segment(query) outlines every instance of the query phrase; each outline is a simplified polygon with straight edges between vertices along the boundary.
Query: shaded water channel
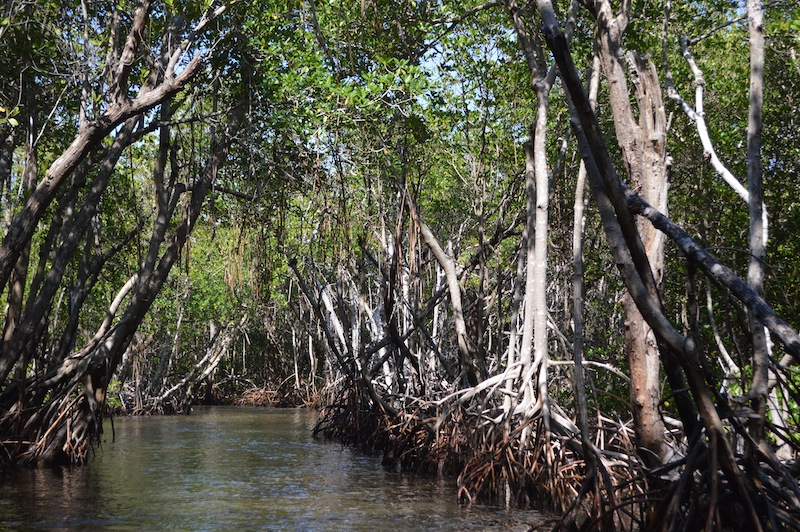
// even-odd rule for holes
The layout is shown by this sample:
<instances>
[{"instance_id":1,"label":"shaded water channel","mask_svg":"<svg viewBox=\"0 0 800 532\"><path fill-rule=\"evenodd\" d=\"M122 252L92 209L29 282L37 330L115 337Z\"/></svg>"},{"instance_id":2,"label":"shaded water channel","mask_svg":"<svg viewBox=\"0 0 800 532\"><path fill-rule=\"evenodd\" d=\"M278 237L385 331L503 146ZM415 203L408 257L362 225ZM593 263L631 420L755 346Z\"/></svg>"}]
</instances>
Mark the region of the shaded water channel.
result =
<instances>
[{"instance_id":1,"label":"shaded water channel","mask_svg":"<svg viewBox=\"0 0 800 532\"><path fill-rule=\"evenodd\" d=\"M457 505L455 483L452 479L428 478L389 471L380 465L380 459L336 444L312 439L311 431L317 415L310 410L213 407L196 409L190 416L115 419L116 438L112 440L111 425L106 424L105 442L87 467L58 470L25 470L0 481L0 530L32 529L117 530L344 530L527 530L545 522L538 513L476 505L465 507Z\"/></svg>"}]
</instances>

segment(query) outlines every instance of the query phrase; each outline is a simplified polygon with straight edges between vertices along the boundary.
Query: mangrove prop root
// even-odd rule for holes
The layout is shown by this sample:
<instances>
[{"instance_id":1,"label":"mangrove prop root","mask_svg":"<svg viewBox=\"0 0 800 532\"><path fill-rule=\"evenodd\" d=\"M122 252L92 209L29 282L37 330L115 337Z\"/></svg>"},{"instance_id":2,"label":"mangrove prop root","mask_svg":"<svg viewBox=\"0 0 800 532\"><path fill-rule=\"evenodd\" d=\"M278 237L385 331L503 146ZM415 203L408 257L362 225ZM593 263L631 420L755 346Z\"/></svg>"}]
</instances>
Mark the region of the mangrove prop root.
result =
<instances>
[{"instance_id":1,"label":"mangrove prop root","mask_svg":"<svg viewBox=\"0 0 800 532\"><path fill-rule=\"evenodd\" d=\"M596 440L588 445L593 453L588 459L564 438L550 435L548 441L543 423L538 419L520 421L509 426L487 422L479 407L472 404L449 404L446 408L435 402L416 401L393 416L373 404L367 391L356 382L341 385L337 393L322 394L329 398L321 409L315 435L382 452L385 467L423 474L438 474L456 478L458 498L462 504L485 502L507 506L536 506L563 514L555 528L568 529L612 530L734 528L746 521L747 506L738 500L736 488L720 468L713 441L697 440L684 458L655 470L646 470L636 457L636 449L624 424L604 417ZM800 466L788 476L775 474L765 467L755 473L765 489L749 495L759 511L770 517L774 529L797 529L800 525L800 512L788 482L798 482ZM523 442L521 435L527 425L532 435Z\"/></svg>"}]
</instances>

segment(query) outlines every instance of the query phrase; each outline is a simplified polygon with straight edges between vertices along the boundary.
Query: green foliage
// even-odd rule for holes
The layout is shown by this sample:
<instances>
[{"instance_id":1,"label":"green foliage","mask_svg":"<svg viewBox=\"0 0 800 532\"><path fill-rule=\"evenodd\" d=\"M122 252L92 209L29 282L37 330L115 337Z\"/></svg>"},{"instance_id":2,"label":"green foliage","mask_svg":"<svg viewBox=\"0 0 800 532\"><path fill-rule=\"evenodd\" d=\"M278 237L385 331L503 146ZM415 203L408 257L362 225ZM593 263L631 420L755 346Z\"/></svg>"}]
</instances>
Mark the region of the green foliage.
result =
<instances>
[{"instance_id":1,"label":"green foliage","mask_svg":"<svg viewBox=\"0 0 800 532\"><path fill-rule=\"evenodd\" d=\"M207 66L192 88L176 96L169 177L191 187L224 122L222 116L238 105L248 117L217 176L203 216L138 336L171 343L181 315L177 371L188 368L207 340L209 322L226 323L247 312L254 317L253 344L275 358L275 369L288 359L294 294L289 293L287 257L308 255L331 279L339 266L355 263L360 242L381 261L388 261L387 244L397 237L406 248L410 222L398 192L409 190L425 223L461 262L473 256L499 226L511 235L486 252L486 268L513 277L525 209L523 146L536 110L528 72L504 8L483 9L460 21L459 16L477 3L391 1L363 3L262 1L233 3L194 47L207 52ZM86 2L90 24L83 26L80 2L40 2L36 10L17 8L0 21L0 41L8 52L0 57L0 133L15 138L15 162L20 160L27 115L39 116L39 168L47 168L77 133L82 88L86 79L86 117L91 120L109 108L104 60L111 42L105 22L119 6L106 2ZM790 320L799 315L798 300L800 210L797 206L799 149L796 119L800 9L767 9L767 81L764 146L766 195L772 222L766 295ZM666 50L678 90L691 99L692 74L680 54L677 36L686 33L706 78L705 114L717 152L734 174L744 179L748 72L745 22L725 24L742 13L738 2L717 0L673 4ZM83 341L91 337L115 294L141 264L154 223L152 169L158 138L145 134L126 150L99 205L96 239L85 247L96 256L123 242L98 277L78 323ZM670 134L671 180L670 213L742 274L746 269L746 207L709 169L693 126L672 102L666 103L672 115ZM608 256L598 219L590 212L586 245L589 357L616 365L624 359L618 333L624 328L617 299L622 288ZM551 203L553 316L561 323L569 322L569 305L561 300L570 277L571 212L579 157L570 146L562 173L553 177ZM661 62L664 3L636 2L624 46ZM218 4L207 1L167 0L153 8L147 34L190 25ZM570 128L561 86L553 90L548 133L548 160L552 165ZM683 258L671 252L665 275L665 303L674 317L682 316L685 291ZM583 11L576 20L571 47L582 71L591 63L595 21ZM624 409L625 384L598 371L596 386L610 394L602 408ZM0 204L10 216L22 207L10 191L19 189L20 172L15 169L5 181ZM65 294L79 281L81 253L71 258L64 279ZM461 283L476 302L486 280L470 270ZM54 338L71 313L65 298L52 312ZM24 99L20 80L35 71L36 107ZM613 138L606 93L600 93L599 112L603 129ZM132 94L151 72L138 60L131 75ZM35 263L47 232L44 222L31 251ZM510 300L502 300L500 321L510 319ZM164 42L153 38L146 44L155 52ZM156 118L155 110L141 119L145 124Z\"/></svg>"}]
</instances>

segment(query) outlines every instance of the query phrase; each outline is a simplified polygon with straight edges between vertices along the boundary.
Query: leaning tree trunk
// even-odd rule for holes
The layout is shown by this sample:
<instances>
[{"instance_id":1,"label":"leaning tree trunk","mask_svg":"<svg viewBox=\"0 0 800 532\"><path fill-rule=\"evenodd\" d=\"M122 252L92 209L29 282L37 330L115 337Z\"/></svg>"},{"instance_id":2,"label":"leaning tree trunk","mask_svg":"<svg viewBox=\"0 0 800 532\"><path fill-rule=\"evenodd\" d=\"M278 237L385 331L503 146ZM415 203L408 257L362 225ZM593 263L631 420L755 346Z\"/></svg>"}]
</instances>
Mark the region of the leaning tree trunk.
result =
<instances>
[{"instance_id":1,"label":"leaning tree trunk","mask_svg":"<svg viewBox=\"0 0 800 532\"><path fill-rule=\"evenodd\" d=\"M42 371L33 377L10 383L0 398L4 411L0 416L0 429L6 449L15 463L79 463L85 460L89 449L101 431L100 415L109 382L133 336L162 287L196 223L213 180L227 156L228 148L241 118L237 115L220 139L212 141L212 148L206 165L191 185L191 193L178 181L178 165L171 166L169 179L165 180L165 162L171 149L169 125L162 126L160 152L156 160L154 179L158 190L158 210L149 248L137 274L126 283L107 311L106 318L90 341L62 360L55 360L51 369ZM185 198L184 216L175 225L173 216L181 198ZM126 298L129 302L117 321L113 321Z\"/></svg>"},{"instance_id":2,"label":"leaning tree trunk","mask_svg":"<svg viewBox=\"0 0 800 532\"><path fill-rule=\"evenodd\" d=\"M111 48L104 62L95 66L104 66L103 94L89 94L85 89L81 95L78 131L74 139L54 161L9 224L0 247L0 290L4 291L15 267L17 272L9 294L11 306L3 336L0 340L0 386L4 385L4 397L25 387L24 371L19 374L20 380L6 385L5 380L14 367L27 368L26 359L48 347L37 345L48 336L48 322L66 269L73 260L77 247L94 217L121 154L131 144L133 131L146 133L142 115L185 88L199 69L202 54L198 54L174 72L187 49L210 19L222 12L223 8L207 12L185 39L166 38L171 45L156 47L158 55L138 60L142 43L149 22L150 1L141 1L130 16L131 26L127 36L117 34L122 29L118 10L110 19ZM30 284L27 304L23 309L20 281L27 278L27 254L37 227L56 198L63 211L54 213L44 244L39 247L39 262ZM75 328L68 328L63 335L57 358L48 362L57 365L74 341ZM146 65L147 77L137 81L138 91L130 95L129 76L140 63ZM35 179L35 146L29 142L26 178ZM80 294L76 294L77 308L70 308L71 320L81 311ZM94 118L88 119L86 108L98 106ZM103 141L113 132L115 137L110 146L104 146ZM35 111L32 101L26 108L27 115ZM35 128L36 120L28 120L28 129ZM91 175L92 181L87 191L84 186ZM36 133L32 130L28 136L31 140ZM94 282L88 277L80 281ZM71 187L64 186L71 179Z\"/></svg>"},{"instance_id":3,"label":"leaning tree trunk","mask_svg":"<svg viewBox=\"0 0 800 532\"><path fill-rule=\"evenodd\" d=\"M160 392L157 396L146 399L145 410L149 412L185 412L191 402L195 386L205 381L208 388L206 393L209 394L213 383L212 375L222 359L228 352L233 341L244 331L248 321L248 317L245 313L238 323L223 324L219 329L212 324L210 337L203 356L178 382Z\"/></svg>"},{"instance_id":4,"label":"leaning tree trunk","mask_svg":"<svg viewBox=\"0 0 800 532\"><path fill-rule=\"evenodd\" d=\"M585 287L583 250L584 246L584 233L586 221L585 211L587 202L586 189L586 165L581 160L575 188L572 249L573 265L572 285L573 289L573 358L575 366L575 377L574 388L578 425L581 431L581 436L585 454L590 457L589 446L588 404L585 387L585 379L583 361L583 349L584 299ZM600 73L599 56L595 53L593 59L588 98L591 106L594 110L599 89Z\"/></svg>"},{"instance_id":5,"label":"leaning tree trunk","mask_svg":"<svg viewBox=\"0 0 800 532\"><path fill-rule=\"evenodd\" d=\"M28 65L27 73L22 78L25 100L25 150L22 177L22 187L23 201L29 197L36 184L37 168L37 150L36 143L37 125L35 96L36 92L36 87L32 79L31 70L32 66ZM30 256L31 242L29 241L21 250L13 269L9 283L4 330L0 346L6 341L12 337L21 317Z\"/></svg>"},{"instance_id":6,"label":"leaning tree trunk","mask_svg":"<svg viewBox=\"0 0 800 532\"><path fill-rule=\"evenodd\" d=\"M652 297L643 276L649 274L649 264L637 241L637 234L631 221L633 213L646 218L707 275L744 303L749 309L781 342L792 358L800 358L800 339L756 293L670 220L620 181L601 134L597 118L590 106L564 37L548 0L539 0L540 10L545 21L544 33L558 64L570 99L572 120L609 243L624 282L641 313L656 334L665 367L670 368L676 362L682 375L686 376L689 390L696 406L702 430L698 430L697 421L692 412L679 403L678 408L689 438L690 452L686 462L676 462L674 466L681 466L680 481L673 484L653 518L667 529L686 523L704 523L705 528L743 525L760 531L766 526L776 527L776 519L795 526L800 522L800 491L794 474L765 453L759 457L757 479L739 463L730 442L730 430L723 422L724 417L733 420L732 427L739 435L749 436L731 411L735 405L714 394L716 383L694 340L679 333L667 318L659 301ZM723 510L720 506L723 500L729 509ZM764 480L772 487L765 490Z\"/></svg>"},{"instance_id":7,"label":"leaning tree trunk","mask_svg":"<svg viewBox=\"0 0 800 532\"><path fill-rule=\"evenodd\" d=\"M445 274L452 308L458 346L460 366L470 385L475 386L478 382L478 376L475 369L474 356L471 342L468 335L463 310L461 289L458 278L455 260L445 252L429 228L422 220L407 190L402 190L405 201L412 219L419 229L423 240L431 251Z\"/></svg>"},{"instance_id":8,"label":"leaning tree trunk","mask_svg":"<svg viewBox=\"0 0 800 532\"><path fill-rule=\"evenodd\" d=\"M101 162L100 168L83 200L80 208L76 213L73 204L77 197L77 192L72 193L66 203L71 206L72 213L66 213L63 224L51 224L50 231L46 241L55 240L59 243L50 262L50 268L40 284L38 291L33 292L39 283L32 283L31 290L26 307L17 327L5 338L0 351L0 381L4 380L13 366L20 360L30 356L38 349L37 340L43 337L49 314L68 266L98 210L99 203L109 183L117 163L125 148L129 146L137 119L133 118L123 124ZM65 330L61 349L56 360L61 360L69 347L73 344L77 330L71 327ZM80 313L83 300L79 297L70 303L70 321L75 320Z\"/></svg>"},{"instance_id":9,"label":"leaning tree trunk","mask_svg":"<svg viewBox=\"0 0 800 532\"><path fill-rule=\"evenodd\" d=\"M149 110L178 93L188 84L199 70L202 55L197 55L176 74L175 66L189 44L188 40L167 51L166 61L157 61L159 67L150 69L153 76L163 68L163 79L157 84L143 83L138 95L132 99L128 97L129 77L135 63L135 57L144 36L151 8L149 1L142 1L134 11L131 29L123 46L112 51L108 57L113 57L109 70L113 73L109 83L109 91L104 96L111 102L107 109L95 120L82 123L78 133L70 145L52 164L6 232L0 247L0 286L5 286L15 263L32 238L38 223L67 180L73 173L113 130L127 120Z\"/></svg>"}]
</instances>

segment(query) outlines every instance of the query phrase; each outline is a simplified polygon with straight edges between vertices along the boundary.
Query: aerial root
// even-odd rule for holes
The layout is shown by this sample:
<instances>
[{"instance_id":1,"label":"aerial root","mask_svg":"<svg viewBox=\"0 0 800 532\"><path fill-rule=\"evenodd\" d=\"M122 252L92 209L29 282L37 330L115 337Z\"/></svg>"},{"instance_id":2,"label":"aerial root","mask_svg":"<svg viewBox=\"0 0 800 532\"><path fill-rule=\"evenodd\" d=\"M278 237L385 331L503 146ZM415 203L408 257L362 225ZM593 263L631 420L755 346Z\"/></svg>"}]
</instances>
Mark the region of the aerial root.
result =
<instances>
[{"instance_id":1,"label":"aerial root","mask_svg":"<svg viewBox=\"0 0 800 532\"><path fill-rule=\"evenodd\" d=\"M457 478L459 501L464 504L483 502L518 507L536 506L559 512L571 512L583 522L628 524L642 521L641 516L631 516L630 506L642 498L643 488L633 478L627 463L616 463L608 467L601 466L602 474L596 472L580 454L555 437L546 438L542 422L536 419L519 419L509 428L502 424L488 423L477 407L456 403L446 406L446 415L442 415L444 407L434 402L417 402L391 417L371 404L368 394L355 383L351 383L328 397L335 398L321 409L315 435L382 452L384 466L424 474L438 474ZM603 432L611 436L603 443L606 450L625 456L634 456L629 438L619 438L620 428L613 429ZM531 434L523 440L526 427Z\"/></svg>"},{"instance_id":2,"label":"aerial root","mask_svg":"<svg viewBox=\"0 0 800 532\"><path fill-rule=\"evenodd\" d=\"M800 530L800 499L797 495L800 466L788 467L765 459L755 470L739 459L736 480L722 469L713 437L699 439L677 461L649 471L641 464L626 423L602 417L594 440L575 446L575 441L546 432L542 419L511 418L510 422L488 423L480 405L415 401L404 408L399 400L394 403L399 412L395 417L372 405L368 393L356 384L344 386L322 410L315 434L382 452L384 466L425 474L437 474L457 478L458 498L462 504L488 503L506 506L534 506L562 514L557 529L610 530L689 530L702 529L717 530L736 529L749 522L748 505L756 508L763 530ZM745 486L747 499L742 499L741 486Z\"/></svg>"}]
</instances>

